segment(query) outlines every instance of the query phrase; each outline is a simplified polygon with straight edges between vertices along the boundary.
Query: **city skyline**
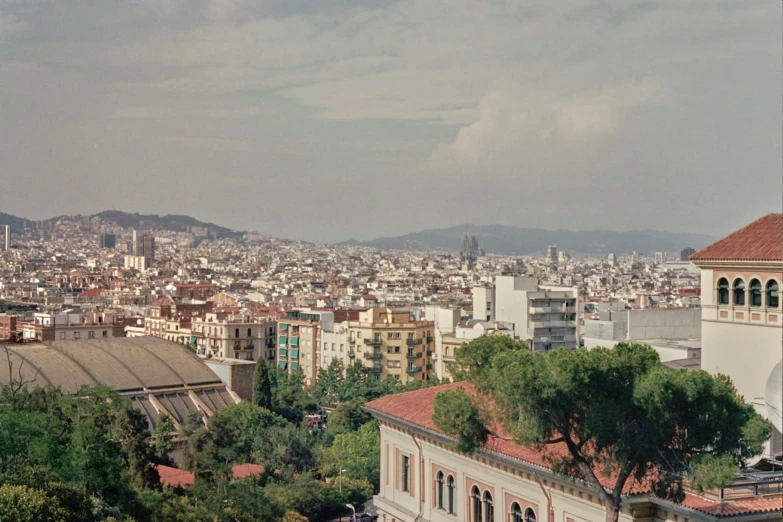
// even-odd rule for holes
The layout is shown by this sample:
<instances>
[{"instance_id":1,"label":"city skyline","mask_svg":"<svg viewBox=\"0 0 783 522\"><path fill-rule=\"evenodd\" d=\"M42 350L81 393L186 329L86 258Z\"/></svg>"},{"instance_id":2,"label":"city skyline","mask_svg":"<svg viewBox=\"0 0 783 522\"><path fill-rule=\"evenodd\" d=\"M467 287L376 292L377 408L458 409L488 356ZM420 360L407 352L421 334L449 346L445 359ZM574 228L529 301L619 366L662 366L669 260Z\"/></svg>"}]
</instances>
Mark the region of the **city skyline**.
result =
<instances>
[{"instance_id":1,"label":"city skyline","mask_svg":"<svg viewBox=\"0 0 783 522\"><path fill-rule=\"evenodd\" d=\"M4 184L2 211L36 220L62 214L89 214L113 207L145 212L193 215L234 229L255 229L274 236L317 241L364 240L465 223L501 223L549 229L656 229L722 235L762 214L781 209L780 4L718 1L604 4L579 0L560 5L537 0L522 7L508 3L442 3L419 0L375 2L372 7L350 0L313 5L291 1L205 0L196 4L176 0L97 4L76 0L66 4L4 0L0 4L0 89L3 138L0 142L0 171ZM736 205L738 194L752 194L753 205Z\"/></svg>"}]
</instances>

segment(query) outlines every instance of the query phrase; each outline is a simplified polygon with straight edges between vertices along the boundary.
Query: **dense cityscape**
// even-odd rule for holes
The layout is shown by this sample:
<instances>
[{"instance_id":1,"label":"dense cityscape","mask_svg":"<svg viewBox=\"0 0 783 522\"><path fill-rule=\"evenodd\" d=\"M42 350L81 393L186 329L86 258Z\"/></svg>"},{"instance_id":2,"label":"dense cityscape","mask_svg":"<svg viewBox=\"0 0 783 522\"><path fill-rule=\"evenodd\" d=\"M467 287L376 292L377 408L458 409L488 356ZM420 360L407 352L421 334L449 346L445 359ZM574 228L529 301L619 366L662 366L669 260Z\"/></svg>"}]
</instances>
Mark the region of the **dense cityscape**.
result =
<instances>
[{"instance_id":1,"label":"dense cityscape","mask_svg":"<svg viewBox=\"0 0 783 522\"><path fill-rule=\"evenodd\" d=\"M685 244L680 252L618 252L599 257L551 245L537 256L511 256L484 252L479 239L467 229L453 251L408 251L294 241L206 226L164 227L161 217L131 229L103 217L68 216L37 222L22 220L20 229L3 228L0 332L8 360L4 382L57 386L64 394L82 394L84 386L109 385L146 419L146 432L167 450L152 462L161 485L181 490L207 479L205 461L216 459L205 438L227 436L219 430L246 429L256 433L255 445L282 436L301 441L310 457L270 455L268 450L237 450L238 440L211 441L212 445L230 444L233 479L261 477L271 464L277 471L255 495L268 503L266 488L295 488L303 472L325 491L337 484L341 493L308 507L308 499L283 501L251 520L301 516L323 521L343 512L348 498L371 517L401 517L415 506L399 499L388 481L390 444L399 449L411 445L395 436L421 424L410 412L433 410L433 395L414 396L466 378L458 371L461 354L484 339L519 340L532 354L627 344L650 347L664 368L727 373L752 407L776 426L752 464L719 489L686 495L670 511L715 516L741 505L743 514L779 516L781 476L780 418L774 404L781 365L775 342L782 325L776 271L736 277L758 262L745 260L749 239L756 247L755 257L778 264L783 218L773 213L699 251ZM438 484L437 507L445 506L444 484L463 474L494 482L490 469L435 467L428 479ZM755 369L738 364L733 344L738 336L755 339ZM406 458L403 472L397 456L397 486L414 500L413 463ZM350 449L362 463L333 462L336 441L371 446ZM519 521L542 516L531 501L513 502ZM493 494L478 492L475 509L490 521ZM259 399L259 368L263 369L270 395L266 403ZM247 402L266 405L268 410L229 414ZM280 427L270 434L263 416L278 415ZM662 508L652 496L641 513ZM387 427L380 430L361 409L365 409ZM582 506L583 517L568 520L592 520L589 506ZM456 513L453 485L447 511ZM422 389L396 401L394 393ZM457 461L445 454L443 466L457 466ZM353 484L350 495L342 493L343 481ZM155 520L166 520L165 509L155 512ZM209 516L195 510L188 517Z\"/></svg>"}]
</instances>

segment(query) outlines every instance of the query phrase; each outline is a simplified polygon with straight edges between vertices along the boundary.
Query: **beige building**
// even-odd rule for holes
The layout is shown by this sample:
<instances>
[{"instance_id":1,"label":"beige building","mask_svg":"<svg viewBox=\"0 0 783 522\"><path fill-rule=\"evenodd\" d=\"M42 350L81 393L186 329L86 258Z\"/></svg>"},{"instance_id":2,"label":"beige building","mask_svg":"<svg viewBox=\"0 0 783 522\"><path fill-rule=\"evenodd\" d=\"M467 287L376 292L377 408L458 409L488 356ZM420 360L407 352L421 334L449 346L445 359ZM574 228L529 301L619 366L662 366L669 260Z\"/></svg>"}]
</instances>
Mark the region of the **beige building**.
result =
<instances>
[{"instance_id":1,"label":"beige building","mask_svg":"<svg viewBox=\"0 0 783 522\"><path fill-rule=\"evenodd\" d=\"M381 522L601 522L607 518L604 508L599 504L594 490L585 483L554 473L541 452L491 435L485 447L470 455L453 451L453 439L439 431L432 421L433 403L437 393L463 386L470 392L469 384L455 383L382 398L366 404L366 409L379 421L381 442L380 490L373 500ZM688 491L680 505L653 496L642 484L627 484L619 518L621 522L719 522L780 521L783 514L783 498L777 485L766 485L763 478L748 478L745 487L703 492L700 496Z\"/></svg>"},{"instance_id":2,"label":"beige building","mask_svg":"<svg viewBox=\"0 0 783 522\"><path fill-rule=\"evenodd\" d=\"M348 321L348 332L349 354L353 354L355 358L363 363L366 372L378 379L386 378L398 380L404 383L410 380L422 380L434 378L432 363L433 352L435 347L434 336L435 323L431 321L413 321L408 310L395 310L388 308L371 308L359 314L359 321Z\"/></svg>"},{"instance_id":3,"label":"beige building","mask_svg":"<svg viewBox=\"0 0 783 522\"><path fill-rule=\"evenodd\" d=\"M197 354L203 357L213 357L260 361L274 361L275 338L277 327L275 318L269 317L254 317L250 311L243 310L237 313L217 312L207 312L203 318L195 316L191 323L191 343L196 346Z\"/></svg>"},{"instance_id":4,"label":"beige building","mask_svg":"<svg viewBox=\"0 0 783 522\"><path fill-rule=\"evenodd\" d=\"M70 313L66 311L58 314L40 313L34 314L32 322L21 324L23 340L52 341L90 339L106 339L125 336L124 315L111 311L95 311L87 313Z\"/></svg>"},{"instance_id":5,"label":"beige building","mask_svg":"<svg viewBox=\"0 0 783 522\"><path fill-rule=\"evenodd\" d=\"M783 436L781 430L780 404L769 404L766 387L772 379L773 368L781 362L781 340L783 336L783 310L781 306L780 289L783 282L783 214L769 214L711 245L691 256L691 260L701 269L701 295L702 369L714 374L721 373L729 376L740 394L763 415L769 417L776 427L767 450L770 457L783 451Z\"/></svg>"}]
</instances>

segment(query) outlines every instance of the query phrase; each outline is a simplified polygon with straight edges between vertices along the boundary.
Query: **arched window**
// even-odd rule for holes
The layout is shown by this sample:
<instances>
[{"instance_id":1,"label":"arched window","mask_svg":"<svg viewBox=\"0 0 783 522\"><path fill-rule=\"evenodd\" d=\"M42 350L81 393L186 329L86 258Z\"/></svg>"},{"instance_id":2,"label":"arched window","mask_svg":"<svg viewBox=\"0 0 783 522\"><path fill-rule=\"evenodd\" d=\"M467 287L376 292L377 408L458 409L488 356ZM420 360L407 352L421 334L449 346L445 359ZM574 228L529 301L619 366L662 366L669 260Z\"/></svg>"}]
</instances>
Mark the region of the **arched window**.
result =
<instances>
[{"instance_id":1,"label":"arched window","mask_svg":"<svg viewBox=\"0 0 783 522\"><path fill-rule=\"evenodd\" d=\"M437 476L436 482L437 494L437 507L443 510L444 506L444 475L442 471L438 471Z\"/></svg>"},{"instance_id":2,"label":"arched window","mask_svg":"<svg viewBox=\"0 0 783 522\"><path fill-rule=\"evenodd\" d=\"M235 331L235 338L239 338L239 328L236 328Z\"/></svg>"},{"instance_id":3,"label":"arched window","mask_svg":"<svg viewBox=\"0 0 783 522\"><path fill-rule=\"evenodd\" d=\"M489 491L485 491L484 496L485 520L487 522L494 522L494 505L492 497Z\"/></svg>"},{"instance_id":4,"label":"arched window","mask_svg":"<svg viewBox=\"0 0 783 522\"><path fill-rule=\"evenodd\" d=\"M523 516L520 505L518 503L514 502L511 507L511 518L512 522L523 522Z\"/></svg>"},{"instance_id":5,"label":"arched window","mask_svg":"<svg viewBox=\"0 0 783 522\"><path fill-rule=\"evenodd\" d=\"M771 280L767 283L766 294L766 306L769 308L778 308L780 303L779 298L779 286L776 280Z\"/></svg>"},{"instance_id":6,"label":"arched window","mask_svg":"<svg viewBox=\"0 0 783 522\"><path fill-rule=\"evenodd\" d=\"M745 295L746 293L745 288L745 284L743 280L737 277L734 282L733 288L734 298L734 306L745 306Z\"/></svg>"},{"instance_id":7,"label":"arched window","mask_svg":"<svg viewBox=\"0 0 783 522\"><path fill-rule=\"evenodd\" d=\"M531 508L527 508L525 512L524 522L536 522L536 516L534 511Z\"/></svg>"},{"instance_id":8,"label":"arched window","mask_svg":"<svg viewBox=\"0 0 783 522\"><path fill-rule=\"evenodd\" d=\"M474 486L471 491L473 517L472 522L482 522L482 512L481 495L479 490L477 486Z\"/></svg>"},{"instance_id":9,"label":"arched window","mask_svg":"<svg viewBox=\"0 0 783 522\"><path fill-rule=\"evenodd\" d=\"M448 491L448 511L451 515L455 513L455 482L453 476L449 475L446 482Z\"/></svg>"},{"instance_id":10,"label":"arched window","mask_svg":"<svg viewBox=\"0 0 783 522\"><path fill-rule=\"evenodd\" d=\"M761 282L757 279L752 279L749 286L750 300L750 306L755 307L760 307L762 304L762 287Z\"/></svg>"},{"instance_id":11,"label":"arched window","mask_svg":"<svg viewBox=\"0 0 783 522\"><path fill-rule=\"evenodd\" d=\"M248 338L252 337L252 330L253 329L249 328L247 330L247 336Z\"/></svg>"},{"instance_id":12,"label":"arched window","mask_svg":"<svg viewBox=\"0 0 783 522\"><path fill-rule=\"evenodd\" d=\"M721 278L718 282L718 304L723 305L729 305L729 281L725 278Z\"/></svg>"}]
</instances>

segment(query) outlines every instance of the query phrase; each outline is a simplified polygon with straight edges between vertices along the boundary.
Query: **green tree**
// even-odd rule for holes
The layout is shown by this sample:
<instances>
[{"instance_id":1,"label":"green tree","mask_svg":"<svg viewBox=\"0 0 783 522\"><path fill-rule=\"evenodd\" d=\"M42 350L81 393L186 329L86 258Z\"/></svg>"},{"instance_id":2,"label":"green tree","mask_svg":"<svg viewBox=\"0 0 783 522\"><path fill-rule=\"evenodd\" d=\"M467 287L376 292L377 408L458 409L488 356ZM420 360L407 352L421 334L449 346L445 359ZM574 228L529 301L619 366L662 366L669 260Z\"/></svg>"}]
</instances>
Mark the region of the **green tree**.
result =
<instances>
[{"instance_id":1,"label":"green tree","mask_svg":"<svg viewBox=\"0 0 783 522\"><path fill-rule=\"evenodd\" d=\"M341 360L337 359L333 359L327 367L319 371L317 380L313 390L313 395L317 398L317 402L322 405L336 405L339 401L341 397L341 393L344 388L345 382L345 368Z\"/></svg>"},{"instance_id":2,"label":"green tree","mask_svg":"<svg viewBox=\"0 0 783 522\"><path fill-rule=\"evenodd\" d=\"M723 376L713 377L703 371L669 370L661 366L656 352L646 345L619 344L614 349L572 350L561 349L545 354L534 353L521 344L498 337L488 337L466 344L457 350L456 358L461 372L474 384L479 402L494 404L494 408L480 408L460 389L436 396L434 422L445 432L457 437L462 449L480 446L494 425L501 425L516 443L533 445L544 451L555 471L581 479L592 486L606 512L606 521L617 521L624 487L629 480L639 481L658 470L654 492L675 501L682 500L682 477L686 473L697 488L715 487L733 477L727 470L743 465L748 458L760 452L772 429L738 394L729 379ZM547 444L563 444L568 452L547 451ZM612 481L609 488L601 485L601 469L608 475L602 478Z\"/></svg>"},{"instance_id":3,"label":"green tree","mask_svg":"<svg viewBox=\"0 0 783 522\"><path fill-rule=\"evenodd\" d=\"M158 417L158 424L156 429L155 450L158 457L165 460L173 449L173 436L175 429L173 419L168 414L164 413Z\"/></svg>"},{"instance_id":4,"label":"green tree","mask_svg":"<svg viewBox=\"0 0 783 522\"><path fill-rule=\"evenodd\" d=\"M44 491L34 489L24 485L13 485L5 484L0 487L0 520L19 522L65 522L66 514L57 501L46 495Z\"/></svg>"},{"instance_id":5,"label":"green tree","mask_svg":"<svg viewBox=\"0 0 783 522\"><path fill-rule=\"evenodd\" d=\"M358 430L336 435L330 446L316 448L316 454L319 473L325 477L337 477L342 469L348 470L345 474L354 479L362 479L371 484L375 491L379 491L380 471L380 436L378 422L373 420L361 426Z\"/></svg>"},{"instance_id":6,"label":"green tree","mask_svg":"<svg viewBox=\"0 0 783 522\"><path fill-rule=\"evenodd\" d=\"M253 384L253 393L252 400L255 405L269 410L273 410L273 401L272 384L270 378L270 370L267 364L262 359L256 363Z\"/></svg>"}]
</instances>

